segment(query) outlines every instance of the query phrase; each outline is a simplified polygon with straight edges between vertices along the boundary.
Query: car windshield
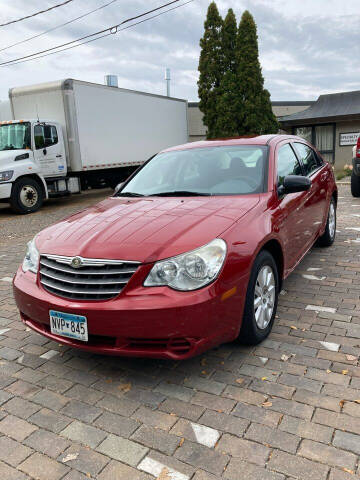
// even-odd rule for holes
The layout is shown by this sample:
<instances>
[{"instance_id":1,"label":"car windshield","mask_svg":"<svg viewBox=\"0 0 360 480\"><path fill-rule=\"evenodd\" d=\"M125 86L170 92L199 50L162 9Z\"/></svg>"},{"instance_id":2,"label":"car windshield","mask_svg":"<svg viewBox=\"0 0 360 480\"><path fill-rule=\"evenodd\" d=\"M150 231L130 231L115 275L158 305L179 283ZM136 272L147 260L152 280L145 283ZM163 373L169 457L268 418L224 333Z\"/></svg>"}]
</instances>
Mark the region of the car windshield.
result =
<instances>
[{"instance_id":1,"label":"car windshield","mask_svg":"<svg viewBox=\"0 0 360 480\"><path fill-rule=\"evenodd\" d=\"M8 150L31 149L31 128L29 122L18 123L6 124L0 125L0 151Z\"/></svg>"},{"instance_id":2,"label":"car windshield","mask_svg":"<svg viewBox=\"0 0 360 480\"><path fill-rule=\"evenodd\" d=\"M183 150L177 150L161 153L149 161L121 190L117 196L131 196L166 195L170 196L197 195L239 195L264 192L264 188L267 169L267 147L256 145L239 145L222 147L198 148Z\"/></svg>"}]
</instances>

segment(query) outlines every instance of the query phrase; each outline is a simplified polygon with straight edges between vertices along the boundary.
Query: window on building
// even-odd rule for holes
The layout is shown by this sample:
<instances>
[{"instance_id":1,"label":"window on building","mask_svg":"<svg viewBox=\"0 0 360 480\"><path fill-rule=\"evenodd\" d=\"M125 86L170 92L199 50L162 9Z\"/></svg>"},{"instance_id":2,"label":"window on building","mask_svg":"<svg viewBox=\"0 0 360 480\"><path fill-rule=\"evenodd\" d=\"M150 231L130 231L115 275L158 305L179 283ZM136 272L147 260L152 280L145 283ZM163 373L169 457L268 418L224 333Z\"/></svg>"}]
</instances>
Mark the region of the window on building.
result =
<instances>
[{"instance_id":1,"label":"window on building","mask_svg":"<svg viewBox=\"0 0 360 480\"><path fill-rule=\"evenodd\" d=\"M35 145L36 149L46 148L58 143L58 136L56 127L52 125L36 125L34 129Z\"/></svg>"},{"instance_id":2,"label":"window on building","mask_svg":"<svg viewBox=\"0 0 360 480\"><path fill-rule=\"evenodd\" d=\"M334 148L335 124L328 124L326 125L321 125L301 127L293 127L293 134L297 135L303 138L307 141L315 146L321 154L324 159L330 163L334 164L335 159L334 152Z\"/></svg>"},{"instance_id":3,"label":"window on building","mask_svg":"<svg viewBox=\"0 0 360 480\"><path fill-rule=\"evenodd\" d=\"M307 176L311 175L314 171L318 169L321 164L320 163L317 157L312 149L306 145L301 143L294 143L295 148L303 164L304 168L304 172Z\"/></svg>"},{"instance_id":4,"label":"window on building","mask_svg":"<svg viewBox=\"0 0 360 480\"><path fill-rule=\"evenodd\" d=\"M277 164L277 168L278 184L282 185L285 177L288 175L302 175L303 173L300 165L290 144L286 144L280 148L278 153Z\"/></svg>"},{"instance_id":5,"label":"window on building","mask_svg":"<svg viewBox=\"0 0 360 480\"><path fill-rule=\"evenodd\" d=\"M312 143L312 127L296 127L294 130L294 134L302 138L310 143Z\"/></svg>"}]
</instances>

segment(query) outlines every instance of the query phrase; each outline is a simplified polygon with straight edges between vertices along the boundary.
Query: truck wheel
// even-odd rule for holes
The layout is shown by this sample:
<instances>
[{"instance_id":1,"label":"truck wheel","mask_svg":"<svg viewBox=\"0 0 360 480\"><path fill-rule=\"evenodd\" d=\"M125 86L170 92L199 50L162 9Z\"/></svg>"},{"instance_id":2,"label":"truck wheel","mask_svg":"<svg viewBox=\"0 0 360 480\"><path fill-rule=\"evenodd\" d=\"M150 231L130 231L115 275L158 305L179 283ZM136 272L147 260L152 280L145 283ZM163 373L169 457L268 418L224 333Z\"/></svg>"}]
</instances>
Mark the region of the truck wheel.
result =
<instances>
[{"instance_id":1,"label":"truck wheel","mask_svg":"<svg viewBox=\"0 0 360 480\"><path fill-rule=\"evenodd\" d=\"M20 214L25 214L32 213L38 210L42 205L44 197L42 188L40 184L35 180L31 178L27 178L23 177L25 178L21 178L13 184L11 196L10 201L11 206L14 212Z\"/></svg>"},{"instance_id":2,"label":"truck wheel","mask_svg":"<svg viewBox=\"0 0 360 480\"><path fill-rule=\"evenodd\" d=\"M115 189L117 185L121 182L118 178L114 178L116 179L109 179L107 182L107 184L110 188Z\"/></svg>"},{"instance_id":3,"label":"truck wheel","mask_svg":"<svg viewBox=\"0 0 360 480\"><path fill-rule=\"evenodd\" d=\"M352 171L351 180L351 192L354 198L355 197L360 197L360 176L355 175L354 171L353 173Z\"/></svg>"},{"instance_id":4,"label":"truck wheel","mask_svg":"<svg viewBox=\"0 0 360 480\"><path fill-rule=\"evenodd\" d=\"M322 236L318 237L317 245L321 247L328 247L332 245L335 239L336 233L336 203L333 197L330 202L328 216L325 230Z\"/></svg>"},{"instance_id":5,"label":"truck wheel","mask_svg":"<svg viewBox=\"0 0 360 480\"><path fill-rule=\"evenodd\" d=\"M272 328L274 321L277 307L279 288L278 269L273 257L267 250L262 250L255 260L248 284L242 325L238 339L241 344L255 345L259 343L268 336Z\"/></svg>"}]
</instances>

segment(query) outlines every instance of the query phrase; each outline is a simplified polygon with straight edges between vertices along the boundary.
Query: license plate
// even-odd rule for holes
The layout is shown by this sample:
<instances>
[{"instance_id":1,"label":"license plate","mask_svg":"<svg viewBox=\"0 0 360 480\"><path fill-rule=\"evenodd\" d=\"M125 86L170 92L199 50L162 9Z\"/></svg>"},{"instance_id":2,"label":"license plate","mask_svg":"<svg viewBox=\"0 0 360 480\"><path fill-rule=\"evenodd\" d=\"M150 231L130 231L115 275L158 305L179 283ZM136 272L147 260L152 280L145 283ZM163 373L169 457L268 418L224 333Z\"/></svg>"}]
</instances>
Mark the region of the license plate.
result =
<instances>
[{"instance_id":1,"label":"license plate","mask_svg":"<svg viewBox=\"0 0 360 480\"><path fill-rule=\"evenodd\" d=\"M62 336L67 337L86 342L88 339L87 318L83 316L50 310L49 314L50 316L50 323L51 333Z\"/></svg>"}]
</instances>

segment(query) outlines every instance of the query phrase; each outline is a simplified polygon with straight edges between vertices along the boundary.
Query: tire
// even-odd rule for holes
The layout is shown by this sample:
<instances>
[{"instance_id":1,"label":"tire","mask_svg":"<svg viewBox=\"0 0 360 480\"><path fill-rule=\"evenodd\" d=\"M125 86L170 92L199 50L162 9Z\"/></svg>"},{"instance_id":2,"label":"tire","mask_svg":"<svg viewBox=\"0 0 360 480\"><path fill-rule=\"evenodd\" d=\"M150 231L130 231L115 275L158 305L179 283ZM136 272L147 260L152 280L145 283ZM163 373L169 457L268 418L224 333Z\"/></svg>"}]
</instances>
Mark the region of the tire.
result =
<instances>
[{"instance_id":1,"label":"tire","mask_svg":"<svg viewBox=\"0 0 360 480\"><path fill-rule=\"evenodd\" d=\"M40 209L43 203L44 197L43 191L41 185L37 181L32 178L23 177L14 183L11 194L10 203L13 211L18 214L27 214L35 212Z\"/></svg>"},{"instance_id":2,"label":"tire","mask_svg":"<svg viewBox=\"0 0 360 480\"><path fill-rule=\"evenodd\" d=\"M243 319L238 341L243 344L252 345L256 345L265 339L269 334L272 328L276 314L279 291L279 276L277 266L273 256L266 250L262 250L255 260L250 277L247 290ZM264 291L259 283L259 275L261 278L264 272L272 273L272 279L273 293L272 302L261 304L260 289L265 295L266 302L266 290ZM272 303L272 310L271 315L269 309L265 315L266 310L265 306L270 304ZM261 318L266 320L261 327ZM259 307L255 308L255 301L259 303ZM261 311L264 313L263 317Z\"/></svg>"},{"instance_id":3,"label":"tire","mask_svg":"<svg viewBox=\"0 0 360 480\"><path fill-rule=\"evenodd\" d=\"M334 242L336 234L336 202L332 196L329 207L329 211L325 230L323 235L318 238L317 245L323 247L327 247L331 246ZM331 221L331 217L333 218L333 222ZM331 216L333 211L333 217Z\"/></svg>"},{"instance_id":4,"label":"tire","mask_svg":"<svg viewBox=\"0 0 360 480\"><path fill-rule=\"evenodd\" d=\"M352 171L351 180L351 192L353 197L360 197L360 176L355 175L354 171L353 173Z\"/></svg>"},{"instance_id":5,"label":"tire","mask_svg":"<svg viewBox=\"0 0 360 480\"><path fill-rule=\"evenodd\" d=\"M120 183L122 182L117 178L114 179L110 179L107 181L107 185L114 190L115 190L116 186Z\"/></svg>"}]
</instances>

